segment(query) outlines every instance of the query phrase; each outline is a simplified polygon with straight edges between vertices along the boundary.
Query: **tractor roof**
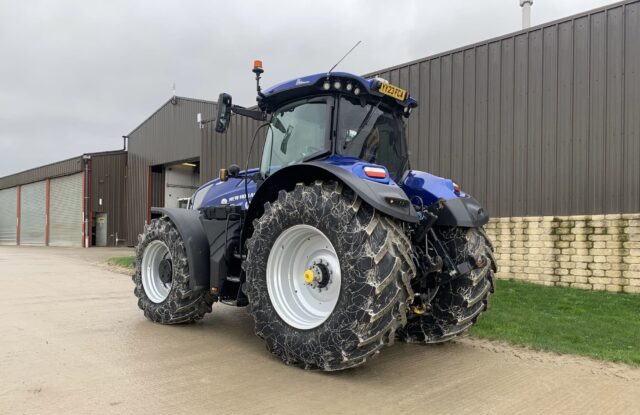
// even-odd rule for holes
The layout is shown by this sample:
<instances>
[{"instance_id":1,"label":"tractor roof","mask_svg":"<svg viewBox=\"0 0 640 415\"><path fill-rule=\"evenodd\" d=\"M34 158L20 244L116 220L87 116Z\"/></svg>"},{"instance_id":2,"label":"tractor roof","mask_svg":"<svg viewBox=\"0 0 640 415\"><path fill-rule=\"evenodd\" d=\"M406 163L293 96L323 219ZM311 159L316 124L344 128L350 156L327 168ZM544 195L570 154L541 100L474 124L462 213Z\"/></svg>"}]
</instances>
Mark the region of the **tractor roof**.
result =
<instances>
[{"instance_id":1,"label":"tractor roof","mask_svg":"<svg viewBox=\"0 0 640 415\"><path fill-rule=\"evenodd\" d=\"M406 92L403 100L397 99L379 92L381 85L389 82L380 78L366 79L360 76L344 72L334 72L330 73L319 73L298 78L278 84L263 91L264 96L259 101L260 107L270 112L283 103L291 100L330 93L340 92L365 98L383 98L389 105L396 106L400 109L417 107L417 102Z\"/></svg>"}]
</instances>

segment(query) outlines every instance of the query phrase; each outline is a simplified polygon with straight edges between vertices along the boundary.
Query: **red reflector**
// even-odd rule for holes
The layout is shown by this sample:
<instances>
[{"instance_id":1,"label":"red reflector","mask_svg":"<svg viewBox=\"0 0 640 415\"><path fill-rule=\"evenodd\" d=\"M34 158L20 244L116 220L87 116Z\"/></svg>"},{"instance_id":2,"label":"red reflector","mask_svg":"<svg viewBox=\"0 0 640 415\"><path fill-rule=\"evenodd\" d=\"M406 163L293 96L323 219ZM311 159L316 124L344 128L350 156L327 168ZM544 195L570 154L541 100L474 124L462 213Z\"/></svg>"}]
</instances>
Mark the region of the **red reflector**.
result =
<instances>
[{"instance_id":1,"label":"red reflector","mask_svg":"<svg viewBox=\"0 0 640 415\"><path fill-rule=\"evenodd\" d=\"M385 169L377 167L364 167L364 172L366 176L374 178L386 178L386 173Z\"/></svg>"}]
</instances>

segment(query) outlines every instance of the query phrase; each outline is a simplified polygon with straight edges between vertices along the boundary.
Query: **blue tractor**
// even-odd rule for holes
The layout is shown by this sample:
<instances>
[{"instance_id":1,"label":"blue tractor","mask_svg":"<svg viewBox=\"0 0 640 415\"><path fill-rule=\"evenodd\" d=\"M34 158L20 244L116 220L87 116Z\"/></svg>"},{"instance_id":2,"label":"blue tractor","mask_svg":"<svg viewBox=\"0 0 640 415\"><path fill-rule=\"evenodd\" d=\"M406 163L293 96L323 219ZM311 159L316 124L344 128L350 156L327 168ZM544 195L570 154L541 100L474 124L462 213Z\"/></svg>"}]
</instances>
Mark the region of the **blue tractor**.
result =
<instances>
[{"instance_id":1,"label":"blue tractor","mask_svg":"<svg viewBox=\"0 0 640 415\"><path fill-rule=\"evenodd\" d=\"M153 209L153 219L139 239L134 279L138 304L148 319L161 324L187 323L202 319L215 302L247 307L255 322L255 333L265 341L268 350L287 363L309 369L337 370L358 366L396 339L417 343L445 342L466 331L486 308L494 286L495 265L491 244L482 228L490 218L475 199L461 191L453 181L410 168L404 123L418 103L404 90L378 78L368 79L345 72L320 73L288 81L263 91L260 86L262 64L256 60L257 110L235 106L230 95L220 94L215 130L224 134L233 114L261 121L253 140L262 133L266 135L260 168L240 170L235 164L221 170L219 178L201 186L193 196L190 209Z\"/></svg>"}]
</instances>

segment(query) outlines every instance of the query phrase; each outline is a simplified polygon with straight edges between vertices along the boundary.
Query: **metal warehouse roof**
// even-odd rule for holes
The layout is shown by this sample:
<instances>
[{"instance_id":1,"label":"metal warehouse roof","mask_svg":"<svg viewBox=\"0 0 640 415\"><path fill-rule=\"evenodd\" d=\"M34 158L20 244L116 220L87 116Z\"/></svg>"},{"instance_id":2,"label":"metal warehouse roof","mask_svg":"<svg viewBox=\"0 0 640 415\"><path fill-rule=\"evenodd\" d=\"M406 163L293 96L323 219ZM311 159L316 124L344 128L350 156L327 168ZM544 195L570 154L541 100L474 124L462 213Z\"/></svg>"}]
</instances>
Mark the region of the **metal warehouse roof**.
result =
<instances>
[{"instance_id":1,"label":"metal warehouse roof","mask_svg":"<svg viewBox=\"0 0 640 415\"><path fill-rule=\"evenodd\" d=\"M200 103L208 104L217 105L217 102L208 100L178 96L173 96L164 103L155 111L145 119L130 132L129 136L134 133L144 125L157 114L167 105L179 100Z\"/></svg>"},{"instance_id":2,"label":"metal warehouse roof","mask_svg":"<svg viewBox=\"0 0 640 415\"><path fill-rule=\"evenodd\" d=\"M126 153L125 149L91 153L85 153L81 155L60 161L37 167L0 178L0 189L3 189L35 182L46 179L68 175L82 171L82 160L84 156L89 156L93 157L100 156L113 155Z\"/></svg>"}]
</instances>

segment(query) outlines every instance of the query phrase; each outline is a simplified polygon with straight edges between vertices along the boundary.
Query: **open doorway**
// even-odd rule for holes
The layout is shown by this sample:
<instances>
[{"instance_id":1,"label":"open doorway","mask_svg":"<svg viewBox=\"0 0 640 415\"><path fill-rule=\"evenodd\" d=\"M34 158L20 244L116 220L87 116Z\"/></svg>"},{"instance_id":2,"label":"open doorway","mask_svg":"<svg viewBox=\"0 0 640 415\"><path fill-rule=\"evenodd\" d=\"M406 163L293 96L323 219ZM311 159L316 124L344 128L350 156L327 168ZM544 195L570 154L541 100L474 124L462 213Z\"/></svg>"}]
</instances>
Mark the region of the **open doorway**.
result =
<instances>
[{"instance_id":1,"label":"open doorway","mask_svg":"<svg viewBox=\"0 0 640 415\"><path fill-rule=\"evenodd\" d=\"M164 196L164 207L171 208L186 208L189 200L199 186L199 161L195 160L166 166L164 172L165 181Z\"/></svg>"}]
</instances>

